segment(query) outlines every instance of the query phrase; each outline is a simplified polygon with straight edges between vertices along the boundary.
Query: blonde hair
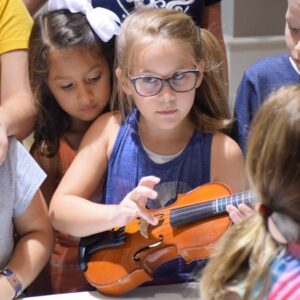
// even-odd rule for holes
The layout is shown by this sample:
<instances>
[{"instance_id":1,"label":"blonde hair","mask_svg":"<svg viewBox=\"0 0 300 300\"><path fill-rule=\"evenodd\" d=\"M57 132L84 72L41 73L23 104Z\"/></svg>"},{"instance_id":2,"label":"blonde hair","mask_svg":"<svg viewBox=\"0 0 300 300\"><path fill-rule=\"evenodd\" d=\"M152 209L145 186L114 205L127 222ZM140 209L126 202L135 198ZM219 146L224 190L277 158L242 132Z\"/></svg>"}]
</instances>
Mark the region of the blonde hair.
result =
<instances>
[{"instance_id":1,"label":"blonde hair","mask_svg":"<svg viewBox=\"0 0 300 300\"><path fill-rule=\"evenodd\" d=\"M251 184L259 200L273 212L283 214L298 224L299 229L300 211L300 195L299 191L300 183L300 84L282 88L270 95L269 99L264 103L255 117L250 132L246 163ZM223 299L234 279L238 279L239 273L246 272L247 277L245 294L243 299L247 299L256 283L263 278L263 286L257 299L260 299L268 285L268 267L273 256L281 247L274 242L267 228L267 221L258 212L238 225L234 225L224 236L220 247L208 264L201 280L201 295L205 300L216 299ZM300 238L298 235L298 243Z\"/></svg>"},{"instance_id":2,"label":"blonde hair","mask_svg":"<svg viewBox=\"0 0 300 300\"><path fill-rule=\"evenodd\" d=\"M193 122L196 128L204 132L213 132L228 127L231 121L228 106L225 73L223 59L223 53L216 39L206 30L198 28L190 17L184 13L175 10L171 10L164 8L143 8L138 10L126 18L122 26L120 34L117 38L116 45L116 67L120 69L124 80L128 78L136 55L141 48L148 45L159 38L173 40L185 48L187 53L196 64L203 59L206 65L204 72L204 77L200 87L196 91L196 95L194 103L189 116ZM119 109L124 118L126 114L131 112L134 106L132 99L125 94L122 89L122 78L115 83L113 107Z\"/></svg>"}]
</instances>

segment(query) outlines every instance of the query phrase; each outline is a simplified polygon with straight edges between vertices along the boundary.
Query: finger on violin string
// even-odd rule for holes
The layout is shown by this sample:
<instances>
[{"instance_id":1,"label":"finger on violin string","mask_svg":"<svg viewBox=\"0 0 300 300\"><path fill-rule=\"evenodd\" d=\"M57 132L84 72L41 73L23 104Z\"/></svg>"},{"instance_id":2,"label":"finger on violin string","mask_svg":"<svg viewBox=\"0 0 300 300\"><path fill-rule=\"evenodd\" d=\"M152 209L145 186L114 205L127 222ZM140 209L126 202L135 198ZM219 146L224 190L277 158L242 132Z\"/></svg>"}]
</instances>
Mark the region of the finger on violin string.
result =
<instances>
[{"instance_id":1,"label":"finger on violin string","mask_svg":"<svg viewBox=\"0 0 300 300\"><path fill-rule=\"evenodd\" d=\"M226 206L226 210L229 215L231 212L235 212L238 211L237 207L232 204L230 204Z\"/></svg>"},{"instance_id":2,"label":"finger on violin string","mask_svg":"<svg viewBox=\"0 0 300 300\"><path fill-rule=\"evenodd\" d=\"M228 205L226 208L226 210L229 215L229 217L234 224L238 224L241 223L242 219L243 219L242 215L243 215L236 206L232 205Z\"/></svg>"},{"instance_id":3,"label":"finger on violin string","mask_svg":"<svg viewBox=\"0 0 300 300\"><path fill-rule=\"evenodd\" d=\"M243 219L239 213L235 211L233 211L229 213L229 217L233 223L234 224L240 224L243 220Z\"/></svg>"},{"instance_id":4,"label":"finger on violin string","mask_svg":"<svg viewBox=\"0 0 300 300\"><path fill-rule=\"evenodd\" d=\"M243 203L241 204L239 204L238 207L239 211L240 211L247 216L253 215L252 214L256 211L253 208Z\"/></svg>"}]
</instances>

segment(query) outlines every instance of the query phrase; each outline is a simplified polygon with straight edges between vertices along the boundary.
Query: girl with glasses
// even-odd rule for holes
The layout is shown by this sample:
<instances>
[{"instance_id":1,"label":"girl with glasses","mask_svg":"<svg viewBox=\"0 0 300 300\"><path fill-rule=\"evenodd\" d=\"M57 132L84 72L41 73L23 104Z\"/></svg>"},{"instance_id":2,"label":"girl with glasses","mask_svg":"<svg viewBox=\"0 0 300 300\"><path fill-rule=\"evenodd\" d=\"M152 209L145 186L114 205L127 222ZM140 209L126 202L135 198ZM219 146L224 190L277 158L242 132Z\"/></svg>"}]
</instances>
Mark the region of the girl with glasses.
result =
<instances>
[{"instance_id":1,"label":"girl with glasses","mask_svg":"<svg viewBox=\"0 0 300 300\"><path fill-rule=\"evenodd\" d=\"M245 187L244 164L241 151L235 142L221 131L226 131L231 123L227 106L221 50L212 35L207 31L198 29L191 18L185 14L174 10L149 8L140 10L127 17L122 25L120 34L117 38L116 63L115 106L119 111L106 114L96 120L84 138L77 156L62 180L51 201L50 212L53 224L55 228L76 236L85 236L126 225L129 221L138 217L153 225L157 225L157 221L145 208L154 209L167 206L175 201L178 194L187 192L210 181L221 181L228 185L233 192L243 191ZM156 270L153 283L165 283L191 280L190 273L197 263L186 265L182 259L177 259ZM87 201L99 184L103 177L106 177L102 205ZM244 213L235 208L231 215L241 217ZM244 207L246 214L251 209Z\"/></svg>"}]
</instances>

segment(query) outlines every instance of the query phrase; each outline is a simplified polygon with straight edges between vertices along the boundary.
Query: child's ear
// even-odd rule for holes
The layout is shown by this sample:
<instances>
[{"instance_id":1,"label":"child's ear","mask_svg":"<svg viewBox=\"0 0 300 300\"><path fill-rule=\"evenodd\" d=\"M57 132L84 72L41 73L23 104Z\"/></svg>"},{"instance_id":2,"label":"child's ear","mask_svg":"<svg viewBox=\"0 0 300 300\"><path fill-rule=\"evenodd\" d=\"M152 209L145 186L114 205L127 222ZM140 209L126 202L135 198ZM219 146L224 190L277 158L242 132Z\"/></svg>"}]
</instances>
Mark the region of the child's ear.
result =
<instances>
[{"instance_id":1,"label":"child's ear","mask_svg":"<svg viewBox=\"0 0 300 300\"><path fill-rule=\"evenodd\" d=\"M120 68L117 68L115 72L117 79L121 85L121 87L124 93L128 95L131 95L131 84L128 78L129 77L124 76Z\"/></svg>"},{"instance_id":2,"label":"child's ear","mask_svg":"<svg viewBox=\"0 0 300 300\"><path fill-rule=\"evenodd\" d=\"M204 75L205 68L205 64L204 60L202 60L197 64L198 68L198 69L200 73L197 81L196 88L197 88L201 85Z\"/></svg>"}]
</instances>

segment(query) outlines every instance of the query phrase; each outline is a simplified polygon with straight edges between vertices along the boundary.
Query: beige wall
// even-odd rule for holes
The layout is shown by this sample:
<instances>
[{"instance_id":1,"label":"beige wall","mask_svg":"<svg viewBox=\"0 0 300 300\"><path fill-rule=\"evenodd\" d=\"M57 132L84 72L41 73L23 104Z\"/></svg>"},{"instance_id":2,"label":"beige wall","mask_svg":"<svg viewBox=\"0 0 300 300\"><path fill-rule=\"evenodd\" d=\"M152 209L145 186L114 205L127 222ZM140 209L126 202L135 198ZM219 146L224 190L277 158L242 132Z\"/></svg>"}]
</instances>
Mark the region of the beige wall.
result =
<instances>
[{"instance_id":1,"label":"beige wall","mask_svg":"<svg viewBox=\"0 0 300 300\"><path fill-rule=\"evenodd\" d=\"M280 35L283 33L285 21L285 13L287 5L287 0L222 0L222 7L223 29L226 34L236 37L253 36Z\"/></svg>"},{"instance_id":2,"label":"beige wall","mask_svg":"<svg viewBox=\"0 0 300 300\"><path fill-rule=\"evenodd\" d=\"M287 4L287 0L222 0L222 19L224 36L228 61L229 85L229 97L231 108L233 108L237 89L243 74L244 70L248 68L251 64L260 59L267 56L282 54L286 51L284 36L285 15Z\"/></svg>"}]
</instances>

